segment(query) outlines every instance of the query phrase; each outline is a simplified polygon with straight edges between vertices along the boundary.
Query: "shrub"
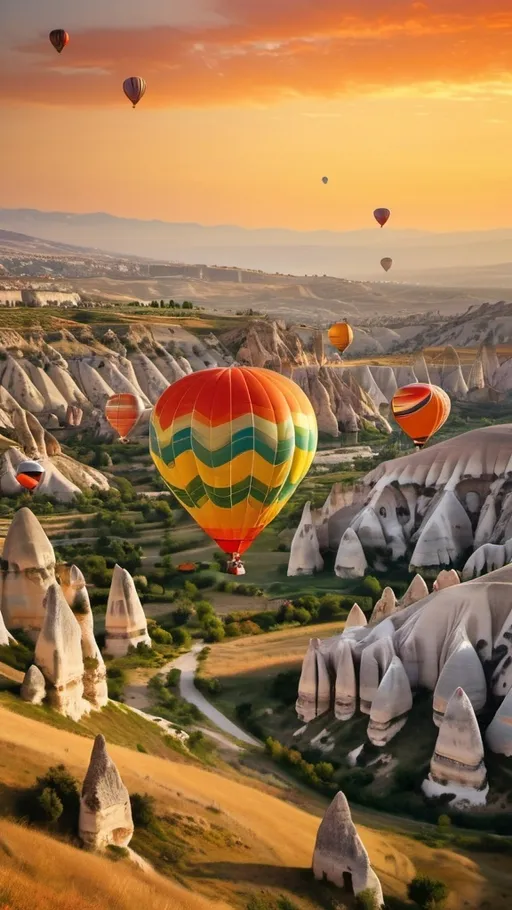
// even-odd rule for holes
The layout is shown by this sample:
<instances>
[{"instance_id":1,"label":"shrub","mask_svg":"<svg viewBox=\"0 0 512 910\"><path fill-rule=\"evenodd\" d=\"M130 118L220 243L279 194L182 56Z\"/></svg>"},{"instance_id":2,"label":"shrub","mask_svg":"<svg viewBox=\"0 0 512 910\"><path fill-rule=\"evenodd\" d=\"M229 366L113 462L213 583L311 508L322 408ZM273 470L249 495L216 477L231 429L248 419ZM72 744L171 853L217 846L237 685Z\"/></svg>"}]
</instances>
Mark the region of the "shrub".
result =
<instances>
[{"instance_id":1,"label":"shrub","mask_svg":"<svg viewBox=\"0 0 512 910\"><path fill-rule=\"evenodd\" d=\"M434 910L443 906L449 894L449 890L447 886L443 881L432 879L427 876L417 876L411 882L408 887L408 897L422 910Z\"/></svg>"},{"instance_id":2,"label":"shrub","mask_svg":"<svg viewBox=\"0 0 512 910\"><path fill-rule=\"evenodd\" d=\"M369 595L373 598L374 602L379 599L382 593L382 587L378 579L373 576L369 575L364 578L364 579L361 585L361 589L364 593Z\"/></svg>"},{"instance_id":3,"label":"shrub","mask_svg":"<svg viewBox=\"0 0 512 910\"><path fill-rule=\"evenodd\" d=\"M130 795L130 801L131 805L133 822L136 827L148 829L156 819L154 810L155 802L154 798L147 794L134 793Z\"/></svg>"},{"instance_id":4,"label":"shrub","mask_svg":"<svg viewBox=\"0 0 512 910\"><path fill-rule=\"evenodd\" d=\"M121 701L127 681L127 677L125 672L122 668L116 667L107 667L107 677L108 697L114 700Z\"/></svg>"},{"instance_id":5,"label":"shrub","mask_svg":"<svg viewBox=\"0 0 512 910\"><path fill-rule=\"evenodd\" d=\"M63 815L63 805L55 790L47 786L36 798L41 811L41 814L45 821L51 824L56 822Z\"/></svg>"},{"instance_id":6,"label":"shrub","mask_svg":"<svg viewBox=\"0 0 512 910\"><path fill-rule=\"evenodd\" d=\"M178 688L179 686L181 675L181 670L177 668L173 668L167 673L166 683L167 687L172 688Z\"/></svg>"},{"instance_id":7,"label":"shrub","mask_svg":"<svg viewBox=\"0 0 512 910\"><path fill-rule=\"evenodd\" d=\"M280 673L274 678L271 684L270 691L271 696L283 704L287 706L294 704L297 698L299 680L300 678L300 671L294 670L289 670Z\"/></svg>"},{"instance_id":8,"label":"shrub","mask_svg":"<svg viewBox=\"0 0 512 910\"><path fill-rule=\"evenodd\" d=\"M181 647L189 648L191 644L192 639L190 634L186 628L180 627L173 629L172 635L173 641L176 646Z\"/></svg>"},{"instance_id":9,"label":"shrub","mask_svg":"<svg viewBox=\"0 0 512 910\"><path fill-rule=\"evenodd\" d=\"M373 889L368 888L360 892L355 896L354 903L355 910L379 910L379 905L377 897Z\"/></svg>"}]
</instances>

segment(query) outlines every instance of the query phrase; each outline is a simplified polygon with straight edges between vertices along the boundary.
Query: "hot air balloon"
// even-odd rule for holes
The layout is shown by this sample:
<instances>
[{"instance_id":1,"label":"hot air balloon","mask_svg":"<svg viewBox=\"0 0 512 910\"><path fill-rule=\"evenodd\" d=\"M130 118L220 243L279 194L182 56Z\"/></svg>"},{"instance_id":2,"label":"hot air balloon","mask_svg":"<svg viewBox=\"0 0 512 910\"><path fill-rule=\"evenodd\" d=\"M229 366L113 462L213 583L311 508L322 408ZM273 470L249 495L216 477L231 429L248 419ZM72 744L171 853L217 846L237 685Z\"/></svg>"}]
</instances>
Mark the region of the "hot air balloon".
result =
<instances>
[{"instance_id":1,"label":"hot air balloon","mask_svg":"<svg viewBox=\"0 0 512 910\"><path fill-rule=\"evenodd\" d=\"M156 467L169 489L200 526L225 553L232 554L229 570L236 574L245 573L239 557L282 509L310 468L317 446L317 423L312 405L302 390L291 380L271 370L248 367L230 367L204 370L190 374L169 386L156 403L150 422L150 452Z\"/></svg>"},{"instance_id":2,"label":"hot air balloon","mask_svg":"<svg viewBox=\"0 0 512 910\"><path fill-rule=\"evenodd\" d=\"M123 84L123 90L128 99L132 102L134 109L145 93L146 89L146 83L144 79L140 77L128 77Z\"/></svg>"},{"instance_id":3,"label":"hot air balloon","mask_svg":"<svg viewBox=\"0 0 512 910\"><path fill-rule=\"evenodd\" d=\"M391 213L389 209L385 208L377 208L374 212L374 216L381 228L385 225L389 218Z\"/></svg>"},{"instance_id":4,"label":"hot air balloon","mask_svg":"<svg viewBox=\"0 0 512 910\"><path fill-rule=\"evenodd\" d=\"M401 428L413 441L418 448L422 448L432 435L440 429L449 417L451 406L450 398L442 389L435 385L424 383L414 383L398 389L391 402L391 410L396 421Z\"/></svg>"},{"instance_id":5,"label":"hot air balloon","mask_svg":"<svg viewBox=\"0 0 512 910\"><path fill-rule=\"evenodd\" d=\"M330 343L342 353L346 350L353 340L353 332L350 326L344 322L340 322L331 326L328 331L328 336Z\"/></svg>"},{"instance_id":6,"label":"hot air balloon","mask_svg":"<svg viewBox=\"0 0 512 910\"><path fill-rule=\"evenodd\" d=\"M19 484L25 489L30 492L34 492L39 485L45 473L45 468L36 461L28 460L20 463L17 468L16 479Z\"/></svg>"},{"instance_id":7,"label":"hot air balloon","mask_svg":"<svg viewBox=\"0 0 512 910\"><path fill-rule=\"evenodd\" d=\"M325 184L329 183L328 182L328 178L329 177L326 176L322 177L322 182Z\"/></svg>"},{"instance_id":8,"label":"hot air balloon","mask_svg":"<svg viewBox=\"0 0 512 910\"><path fill-rule=\"evenodd\" d=\"M60 54L70 40L69 35L65 30L61 29L53 29L49 34L49 39L53 46L57 51Z\"/></svg>"},{"instance_id":9,"label":"hot air balloon","mask_svg":"<svg viewBox=\"0 0 512 910\"><path fill-rule=\"evenodd\" d=\"M112 427L118 432L121 439L124 440L134 428L140 417L144 409L143 401L136 395L129 393L122 393L111 396L108 400L105 407L105 416Z\"/></svg>"},{"instance_id":10,"label":"hot air balloon","mask_svg":"<svg viewBox=\"0 0 512 910\"><path fill-rule=\"evenodd\" d=\"M393 262L393 260L389 257L383 257L385 258L381 259L380 264L385 271L388 272L392 266Z\"/></svg>"}]
</instances>

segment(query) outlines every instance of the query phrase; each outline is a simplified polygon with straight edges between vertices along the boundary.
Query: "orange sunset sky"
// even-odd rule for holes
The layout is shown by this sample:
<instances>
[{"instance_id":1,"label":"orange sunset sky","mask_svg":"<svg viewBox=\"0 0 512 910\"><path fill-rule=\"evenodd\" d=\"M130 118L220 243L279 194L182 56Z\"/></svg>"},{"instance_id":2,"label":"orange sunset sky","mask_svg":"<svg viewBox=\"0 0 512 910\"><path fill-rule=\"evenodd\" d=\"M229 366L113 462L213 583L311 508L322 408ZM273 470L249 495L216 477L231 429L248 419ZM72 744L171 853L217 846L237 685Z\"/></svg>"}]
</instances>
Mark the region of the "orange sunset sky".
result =
<instances>
[{"instance_id":1,"label":"orange sunset sky","mask_svg":"<svg viewBox=\"0 0 512 910\"><path fill-rule=\"evenodd\" d=\"M0 151L0 206L79 212L100 211L137 218L315 229L355 229L373 226L371 212L378 205L392 208L393 228L474 229L512 226L512 7L510 0L437 0L428 3L397 0L137 0L0 0L0 96L2 133ZM144 76L148 91L135 112L121 91L125 76ZM72 39L60 57L48 42L48 31L65 27ZM327 188L320 183L323 174L330 176Z\"/></svg>"}]
</instances>

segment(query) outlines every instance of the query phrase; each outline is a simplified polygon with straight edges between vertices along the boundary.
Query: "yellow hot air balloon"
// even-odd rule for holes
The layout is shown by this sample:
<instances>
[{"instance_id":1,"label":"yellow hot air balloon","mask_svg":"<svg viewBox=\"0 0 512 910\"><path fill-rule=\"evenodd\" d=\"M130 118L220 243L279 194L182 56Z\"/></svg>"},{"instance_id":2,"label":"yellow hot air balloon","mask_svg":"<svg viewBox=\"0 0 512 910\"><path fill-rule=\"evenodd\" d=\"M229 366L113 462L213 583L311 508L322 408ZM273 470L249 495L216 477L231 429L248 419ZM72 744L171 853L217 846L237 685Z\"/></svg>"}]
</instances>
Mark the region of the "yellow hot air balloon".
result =
<instances>
[{"instance_id":1,"label":"yellow hot air balloon","mask_svg":"<svg viewBox=\"0 0 512 910\"><path fill-rule=\"evenodd\" d=\"M108 400L105 407L105 415L108 421L117 432L122 440L126 439L137 423L144 409L143 401L136 395L129 393L121 393L111 396Z\"/></svg>"},{"instance_id":2,"label":"yellow hot air balloon","mask_svg":"<svg viewBox=\"0 0 512 910\"><path fill-rule=\"evenodd\" d=\"M400 427L413 441L418 448L422 448L431 437L441 428L448 418L451 410L451 401L446 392L437 386L425 383L413 383L397 390L391 402L391 408L393 416Z\"/></svg>"},{"instance_id":3,"label":"yellow hot air balloon","mask_svg":"<svg viewBox=\"0 0 512 910\"><path fill-rule=\"evenodd\" d=\"M172 384L160 397L154 409L150 423L150 452L157 469L168 487L187 511L224 552L233 554L233 569L243 570L239 557L282 509L310 468L317 446L317 424L313 408L303 391L291 380L275 372L259 368L233 367L203 370L189 375Z\"/></svg>"},{"instance_id":4,"label":"yellow hot air balloon","mask_svg":"<svg viewBox=\"0 0 512 910\"><path fill-rule=\"evenodd\" d=\"M330 343L342 353L349 347L353 340L353 332L350 326L344 322L340 322L331 326L328 331L328 336Z\"/></svg>"}]
</instances>

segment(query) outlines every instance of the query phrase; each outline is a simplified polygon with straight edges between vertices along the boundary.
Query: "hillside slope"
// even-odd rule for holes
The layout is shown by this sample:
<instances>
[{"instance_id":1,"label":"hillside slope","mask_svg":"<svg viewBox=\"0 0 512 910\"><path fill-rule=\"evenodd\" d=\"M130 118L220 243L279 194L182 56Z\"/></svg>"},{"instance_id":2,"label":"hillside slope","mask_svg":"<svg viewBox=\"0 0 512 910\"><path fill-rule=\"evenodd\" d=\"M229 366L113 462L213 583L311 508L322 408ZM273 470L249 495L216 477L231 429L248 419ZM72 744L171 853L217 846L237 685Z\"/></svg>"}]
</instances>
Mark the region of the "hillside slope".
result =
<instances>
[{"instance_id":1,"label":"hillside slope","mask_svg":"<svg viewBox=\"0 0 512 910\"><path fill-rule=\"evenodd\" d=\"M193 765L185 765L138 753L122 747L111 746L109 750L130 792L148 792L154 796L161 811L168 814L183 813L201 830L200 820L214 809L221 828L238 832L237 840L205 849L206 841L178 867L180 881L209 897L243 906L253 887L273 887L302 897L309 887L303 873L310 865L319 816L278 799L265 791ZM495 910L505 910L512 887L512 873L496 859L485 859L485 865L447 850L432 850L417 842L389 832L360 826L359 830L371 858L372 864L389 894L403 895L407 883L418 869L445 879L454 891L448 906L454 910L463 904L470 910L476 910L488 899ZM29 784L34 771L62 761L82 780L89 758L91 741L53 727L51 733L37 721L0 708L0 761L4 783L9 788ZM34 840L34 854L26 868L28 876L37 880L46 855L46 881L55 882L58 891L62 853L37 836ZM78 863L77 879L70 878L85 896L97 897L98 882L103 881L101 861L93 858L89 867L81 854L66 854L66 862ZM122 903L121 898L129 892L138 873L131 871L114 902L101 905L121 910L138 905L157 910L166 906L156 893L153 904L139 903L135 884L132 904ZM0 835L17 856L31 855L27 845L31 835L1 823ZM87 885L81 877L80 863L94 871ZM174 906L184 906L181 893L176 891ZM80 910L81 906L62 903L58 908ZM30 906L46 910L45 903L35 904L33 899ZM171 876L176 870L170 861L168 872ZM190 907L201 906L191 898ZM83 909L97 906L85 903Z\"/></svg>"}]
</instances>

